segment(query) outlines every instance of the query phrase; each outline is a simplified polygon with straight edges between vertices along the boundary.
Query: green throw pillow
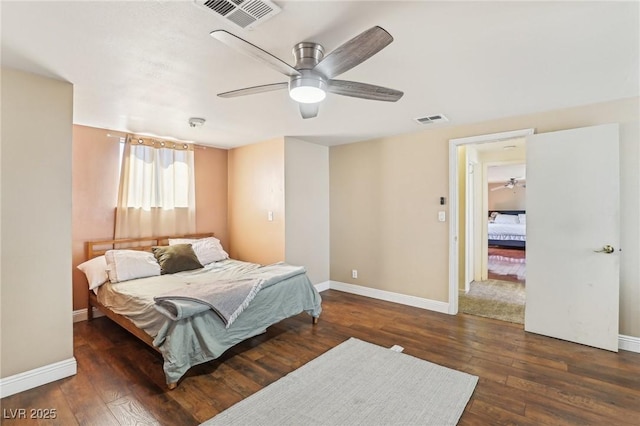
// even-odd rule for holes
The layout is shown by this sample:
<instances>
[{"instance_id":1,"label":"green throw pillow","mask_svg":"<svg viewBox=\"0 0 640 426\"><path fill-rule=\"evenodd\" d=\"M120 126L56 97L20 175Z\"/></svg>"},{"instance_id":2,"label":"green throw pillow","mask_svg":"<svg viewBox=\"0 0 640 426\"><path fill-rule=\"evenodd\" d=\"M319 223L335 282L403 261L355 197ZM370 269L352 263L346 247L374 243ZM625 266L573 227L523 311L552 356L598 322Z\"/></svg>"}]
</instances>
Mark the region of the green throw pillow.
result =
<instances>
[{"instance_id":1,"label":"green throw pillow","mask_svg":"<svg viewBox=\"0 0 640 426\"><path fill-rule=\"evenodd\" d=\"M203 265L199 262L197 257L190 244L176 244L178 245L152 247L152 251L161 268L161 274L171 274L179 272L203 268Z\"/></svg>"}]
</instances>

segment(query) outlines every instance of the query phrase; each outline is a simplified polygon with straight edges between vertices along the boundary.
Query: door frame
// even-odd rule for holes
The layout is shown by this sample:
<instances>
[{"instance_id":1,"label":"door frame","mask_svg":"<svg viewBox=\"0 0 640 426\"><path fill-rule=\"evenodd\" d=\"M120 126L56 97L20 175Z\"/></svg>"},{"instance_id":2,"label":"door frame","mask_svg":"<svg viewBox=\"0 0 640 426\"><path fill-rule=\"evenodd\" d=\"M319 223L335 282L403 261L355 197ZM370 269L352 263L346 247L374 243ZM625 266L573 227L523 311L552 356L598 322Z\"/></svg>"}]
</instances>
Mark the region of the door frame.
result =
<instances>
[{"instance_id":1,"label":"door frame","mask_svg":"<svg viewBox=\"0 0 640 426\"><path fill-rule=\"evenodd\" d=\"M449 294L448 313L455 316L458 312L458 286L459 276L458 272L459 262L458 252L459 246L459 223L460 219L458 209L458 199L460 195L458 175L458 147L465 145L488 143L528 136L534 134L534 128L530 128L498 133L487 134L449 140L449 214L450 218L449 231Z\"/></svg>"}]
</instances>

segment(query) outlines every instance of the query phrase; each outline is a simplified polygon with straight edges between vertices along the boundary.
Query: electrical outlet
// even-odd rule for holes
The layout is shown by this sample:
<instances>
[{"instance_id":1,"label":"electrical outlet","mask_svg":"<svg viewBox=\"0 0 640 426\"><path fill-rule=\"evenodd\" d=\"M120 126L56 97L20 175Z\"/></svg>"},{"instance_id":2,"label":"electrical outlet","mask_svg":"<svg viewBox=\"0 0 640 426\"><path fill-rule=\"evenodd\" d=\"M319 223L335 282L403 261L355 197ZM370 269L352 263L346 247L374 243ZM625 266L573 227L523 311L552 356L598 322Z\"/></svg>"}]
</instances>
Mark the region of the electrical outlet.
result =
<instances>
[{"instance_id":1,"label":"electrical outlet","mask_svg":"<svg viewBox=\"0 0 640 426\"><path fill-rule=\"evenodd\" d=\"M354 269L353 271L352 269L352 277L353 279L357 279L358 277L358 271Z\"/></svg>"}]
</instances>

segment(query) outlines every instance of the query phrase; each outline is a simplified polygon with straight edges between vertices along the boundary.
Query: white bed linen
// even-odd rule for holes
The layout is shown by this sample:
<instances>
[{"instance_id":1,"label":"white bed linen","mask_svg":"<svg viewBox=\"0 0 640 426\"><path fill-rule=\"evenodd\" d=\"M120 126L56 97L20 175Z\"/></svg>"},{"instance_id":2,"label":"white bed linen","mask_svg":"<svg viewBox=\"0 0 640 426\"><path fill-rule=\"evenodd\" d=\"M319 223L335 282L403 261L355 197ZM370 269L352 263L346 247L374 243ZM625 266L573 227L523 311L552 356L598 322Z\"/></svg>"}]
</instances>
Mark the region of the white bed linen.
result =
<instances>
[{"instance_id":1,"label":"white bed linen","mask_svg":"<svg viewBox=\"0 0 640 426\"><path fill-rule=\"evenodd\" d=\"M260 267L262 265L230 259L212 263L201 269L196 270L150 277L116 283L107 283L98 288L97 295L98 301L116 313L128 317L137 327L142 329L152 337L156 337L167 318L155 309L154 296L179 288L184 285L185 278L191 283L202 283L220 279L232 279Z\"/></svg>"},{"instance_id":2,"label":"white bed linen","mask_svg":"<svg viewBox=\"0 0 640 426\"><path fill-rule=\"evenodd\" d=\"M526 241L526 224L515 224L493 223L490 222L488 225L488 239L493 240L507 240Z\"/></svg>"}]
</instances>

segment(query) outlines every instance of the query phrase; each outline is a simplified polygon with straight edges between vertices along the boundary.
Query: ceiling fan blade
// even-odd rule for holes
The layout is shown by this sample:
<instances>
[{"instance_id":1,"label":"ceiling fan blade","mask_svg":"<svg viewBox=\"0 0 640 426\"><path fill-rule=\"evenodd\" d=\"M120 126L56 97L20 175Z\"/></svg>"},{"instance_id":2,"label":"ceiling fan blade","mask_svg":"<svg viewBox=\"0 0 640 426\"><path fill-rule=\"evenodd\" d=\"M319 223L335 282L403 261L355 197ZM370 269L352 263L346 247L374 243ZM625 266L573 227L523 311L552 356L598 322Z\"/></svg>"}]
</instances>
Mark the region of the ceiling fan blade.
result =
<instances>
[{"instance_id":1,"label":"ceiling fan blade","mask_svg":"<svg viewBox=\"0 0 640 426\"><path fill-rule=\"evenodd\" d=\"M403 92L394 89L363 83L341 80L329 80L327 91L333 93L341 95L366 99L393 102L398 101L403 96Z\"/></svg>"},{"instance_id":2,"label":"ceiling fan blade","mask_svg":"<svg viewBox=\"0 0 640 426\"><path fill-rule=\"evenodd\" d=\"M507 188L504 186L500 186L492 188L491 187L490 191L494 191L498 190L505 189Z\"/></svg>"},{"instance_id":3,"label":"ceiling fan blade","mask_svg":"<svg viewBox=\"0 0 640 426\"><path fill-rule=\"evenodd\" d=\"M319 111L319 107L320 103L299 103L300 112L301 114L303 119L313 118L317 116Z\"/></svg>"},{"instance_id":4,"label":"ceiling fan blade","mask_svg":"<svg viewBox=\"0 0 640 426\"><path fill-rule=\"evenodd\" d=\"M285 62L260 48L224 30L215 30L210 33L211 36L237 51L261 62L269 66L273 69L281 73L290 77L301 75L297 70Z\"/></svg>"},{"instance_id":5,"label":"ceiling fan blade","mask_svg":"<svg viewBox=\"0 0 640 426\"><path fill-rule=\"evenodd\" d=\"M288 82L281 82L283 83L278 83L256 86L235 90L218 94L217 96L225 98L229 98L242 96L249 95L266 92L279 90L288 88Z\"/></svg>"},{"instance_id":6,"label":"ceiling fan blade","mask_svg":"<svg viewBox=\"0 0 640 426\"><path fill-rule=\"evenodd\" d=\"M346 42L333 51L317 64L314 69L330 79L343 73L363 62L381 50L393 41L393 37L385 30L379 26L375 26Z\"/></svg>"}]
</instances>

